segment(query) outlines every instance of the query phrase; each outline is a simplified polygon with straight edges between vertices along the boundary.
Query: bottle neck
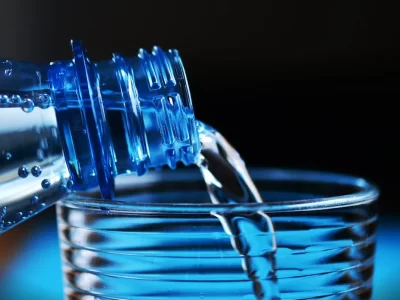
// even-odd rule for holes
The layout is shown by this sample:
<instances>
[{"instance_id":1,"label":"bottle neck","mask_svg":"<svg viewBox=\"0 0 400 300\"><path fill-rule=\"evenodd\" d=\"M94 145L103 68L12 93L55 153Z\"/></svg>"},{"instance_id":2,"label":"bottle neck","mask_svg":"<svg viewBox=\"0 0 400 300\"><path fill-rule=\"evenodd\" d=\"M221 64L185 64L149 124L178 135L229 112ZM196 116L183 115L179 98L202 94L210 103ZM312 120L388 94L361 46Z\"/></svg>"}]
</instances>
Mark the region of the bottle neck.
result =
<instances>
[{"instance_id":1,"label":"bottle neck","mask_svg":"<svg viewBox=\"0 0 400 300\"><path fill-rule=\"evenodd\" d=\"M196 163L200 148L190 93L182 63L177 50L165 52L156 46L150 54L140 49L138 56L133 58L124 58L116 53L111 60L95 63L91 62L80 42L72 41L74 59L70 61L62 61L51 63L48 72L48 80L52 94L52 102L55 107L66 160L70 170L75 189L82 190L99 187L104 198L113 198L113 178L118 174L135 172L139 175L144 175L149 168L157 168L167 165L171 168L175 168L178 162L188 165Z\"/></svg>"}]
</instances>

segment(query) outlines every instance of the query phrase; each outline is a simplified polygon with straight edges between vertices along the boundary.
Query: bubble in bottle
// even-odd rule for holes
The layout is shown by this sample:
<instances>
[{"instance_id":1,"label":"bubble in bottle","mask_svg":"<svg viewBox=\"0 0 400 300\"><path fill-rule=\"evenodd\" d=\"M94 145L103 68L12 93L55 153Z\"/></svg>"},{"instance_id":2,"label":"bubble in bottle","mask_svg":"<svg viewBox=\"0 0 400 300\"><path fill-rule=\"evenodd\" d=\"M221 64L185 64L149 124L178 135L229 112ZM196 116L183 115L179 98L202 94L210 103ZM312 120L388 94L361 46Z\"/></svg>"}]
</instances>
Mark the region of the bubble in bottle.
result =
<instances>
[{"instance_id":1,"label":"bubble in bottle","mask_svg":"<svg viewBox=\"0 0 400 300\"><path fill-rule=\"evenodd\" d=\"M0 107L7 107L9 103L9 97L6 95L0 95Z\"/></svg>"},{"instance_id":2,"label":"bubble in bottle","mask_svg":"<svg viewBox=\"0 0 400 300\"><path fill-rule=\"evenodd\" d=\"M12 154L8 152L6 153L5 154L6 160L10 160L12 158Z\"/></svg>"},{"instance_id":3,"label":"bubble in bottle","mask_svg":"<svg viewBox=\"0 0 400 300\"><path fill-rule=\"evenodd\" d=\"M29 174L29 172L26 166L22 166L18 169L18 173L19 177L24 178L26 178Z\"/></svg>"},{"instance_id":4,"label":"bubble in bottle","mask_svg":"<svg viewBox=\"0 0 400 300\"><path fill-rule=\"evenodd\" d=\"M31 204L34 205L36 205L38 203L39 199L39 197L35 195L34 195L31 200Z\"/></svg>"},{"instance_id":5,"label":"bubble in bottle","mask_svg":"<svg viewBox=\"0 0 400 300\"><path fill-rule=\"evenodd\" d=\"M23 213L21 212L17 212L16 215L16 220L22 220L23 218Z\"/></svg>"},{"instance_id":6,"label":"bubble in bottle","mask_svg":"<svg viewBox=\"0 0 400 300\"><path fill-rule=\"evenodd\" d=\"M34 103L31 99L27 98L25 98L23 103L21 107L24 112L29 113L33 111L34 109Z\"/></svg>"},{"instance_id":7,"label":"bubble in bottle","mask_svg":"<svg viewBox=\"0 0 400 300\"><path fill-rule=\"evenodd\" d=\"M36 99L37 103L38 106L43 109L48 108L50 105L51 97L47 94L39 94Z\"/></svg>"},{"instance_id":8,"label":"bubble in bottle","mask_svg":"<svg viewBox=\"0 0 400 300\"><path fill-rule=\"evenodd\" d=\"M74 183L73 180L69 179L67 182L66 186L69 190L70 189L72 188Z\"/></svg>"},{"instance_id":9,"label":"bubble in bottle","mask_svg":"<svg viewBox=\"0 0 400 300\"><path fill-rule=\"evenodd\" d=\"M68 189L67 189L66 185L62 184L61 186L60 184L59 191L61 195L62 193L62 195L66 193L67 193Z\"/></svg>"},{"instance_id":10,"label":"bubble in bottle","mask_svg":"<svg viewBox=\"0 0 400 300\"><path fill-rule=\"evenodd\" d=\"M7 211L7 207L2 207L4 208L0 209L0 220L4 219L5 215L6 217Z\"/></svg>"},{"instance_id":11,"label":"bubble in bottle","mask_svg":"<svg viewBox=\"0 0 400 300\"><path fill-rule=\"evenodd\" d=\"M22 102L22 98L18 95L12 95L11 99L11 103L15 105L17 105L21 103Z\"/></svg>"},{"instance_id":12,"label":"bubble in bottle","mask_svg":"<svg viewBox=\"0 0 400 300\"><path fill-rule=\"evenodd\" d=\"M41 175L42 171L40 167L38 166L34 166L33 168L32 166L31 172L33 176L38 177Z\"/></svg>"},{"instance_id":13,"label":"bubble in bottle","mask_svg":"<svg viewBox=\"0 0 400 300\"><path fill-rule=\"evenodd\" d=\"M44 189L48 189L51 185L51 184L50 180L46 179L44 179L41 183L42 188Z\"/></svg>"}]
</instances>

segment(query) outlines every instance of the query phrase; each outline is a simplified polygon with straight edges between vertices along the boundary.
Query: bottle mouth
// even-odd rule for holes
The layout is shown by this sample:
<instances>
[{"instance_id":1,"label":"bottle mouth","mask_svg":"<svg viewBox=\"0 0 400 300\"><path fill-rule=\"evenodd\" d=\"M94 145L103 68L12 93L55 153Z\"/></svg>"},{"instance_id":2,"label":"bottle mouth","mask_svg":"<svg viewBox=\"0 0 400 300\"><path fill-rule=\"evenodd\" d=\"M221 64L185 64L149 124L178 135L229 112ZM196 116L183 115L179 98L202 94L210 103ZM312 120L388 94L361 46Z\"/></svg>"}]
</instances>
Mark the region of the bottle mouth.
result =
<instances>
[{"instance_id":1,"label":"bottle mouth","mask_svg":"<svg viewBox=\"0 0 400 300\"><path fill-rule=\"evenodd\" d=\"M73 60L50 63L48 75L52 92L66 159L74 185L74 189L80 191L99 187L103 198L108 199L114 198L114 179L117 175L126 173L145 174L149 169L162 167L166 165L174 169L179 162L188 165L196 163L200 149L191 97L184 68L177 49L164 52L160 47L154 47L150 54L141 48L136 58L125 58L118 54L113 54L112 60L92 63L80 41L72 41Z\"/></svg>"}]
</instances>

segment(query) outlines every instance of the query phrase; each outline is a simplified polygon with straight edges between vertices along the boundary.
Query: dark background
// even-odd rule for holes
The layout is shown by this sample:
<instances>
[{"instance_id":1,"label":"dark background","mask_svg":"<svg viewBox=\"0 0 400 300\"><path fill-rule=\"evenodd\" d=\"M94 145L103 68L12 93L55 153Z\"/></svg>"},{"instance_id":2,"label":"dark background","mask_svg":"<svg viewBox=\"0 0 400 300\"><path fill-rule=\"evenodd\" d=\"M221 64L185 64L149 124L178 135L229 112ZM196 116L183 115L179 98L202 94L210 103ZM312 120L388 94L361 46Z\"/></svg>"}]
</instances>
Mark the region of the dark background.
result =
<instances>
[{"instance_id":1,"label":"dark background","mask_svg":"<svg viewBox=\"0 0 400 300\"><path fill-rule=\"evenodd\" d=\"M16 0L4 6L0 20L1 47L0 56L14 59L44 62L71 58L70 38L83 40L92 60L110 59L113 51L128 56L135 56L141 47L151 50L152 45L179 49L187 72L197 118L219 129L238 149L249 165L257 165L317 169L343 172L363 176L377 183L382 190L381 211L390 214L397 213L395 183L397 179L399 150L397 128L399 110L395 108L400 98L400 24L398 16L400 4L393 1L237 1L99 1L36 1Z\"/></svg>"},{"instance_id":2,"label":"dark background","mask_svg":"<svg viewBox=\"0 0 400 300\"><path fill-rule=\"evenodd\" d=\"M197 118L219 129L238 150L249 165L300 168L333 171L363 176L378 184L382 193L380 209L384 220L395 222L400 212L397 204L398 156L400 152L398 128L399 111L396 107L400 98L400 23L399 19L400 3L395 1L367 1L363 0L337 1L318 0L314 1L124 1L42 1L14 0L0 5L0 57L38 62L45 62L72 58L69 42L70 38L83 40L92 60L110 59L113 51L133 57L141 47L150 50L153 45L179 49L187 72ZM55 217L51 208L48 212L37 220Z\"/></svg>"}]
</instances>

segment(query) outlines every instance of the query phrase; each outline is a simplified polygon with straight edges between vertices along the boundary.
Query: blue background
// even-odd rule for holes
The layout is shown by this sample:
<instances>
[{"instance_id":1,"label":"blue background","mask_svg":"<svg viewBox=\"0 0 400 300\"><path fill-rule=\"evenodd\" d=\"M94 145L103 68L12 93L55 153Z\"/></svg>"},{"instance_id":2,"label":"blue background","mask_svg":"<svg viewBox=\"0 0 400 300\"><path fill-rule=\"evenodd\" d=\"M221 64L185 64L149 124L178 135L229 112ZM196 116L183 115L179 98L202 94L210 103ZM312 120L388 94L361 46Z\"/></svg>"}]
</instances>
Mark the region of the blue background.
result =
<instances>
[{"instance_id":1,"label":"blue background","mask_svg":"<svg viewBox=\"0 0 400 300\"><path fill-rule=\"evenodd\" d=\"M28 299L49 300L63 300L63 294L60 257L58 245L54 208L50 208L43 215L37 216L21 225L0 236L0 252L3 262L0 266L0 300L24 300ZM400 223L396 218L382 217L379 222L377 251L376 256L376 265L374 281L374 300L392 300L399 299L400 291L400 261L399 257L400 241ZM11 254L8 249L13 250Z\"/></svg>"}]
</instances>

